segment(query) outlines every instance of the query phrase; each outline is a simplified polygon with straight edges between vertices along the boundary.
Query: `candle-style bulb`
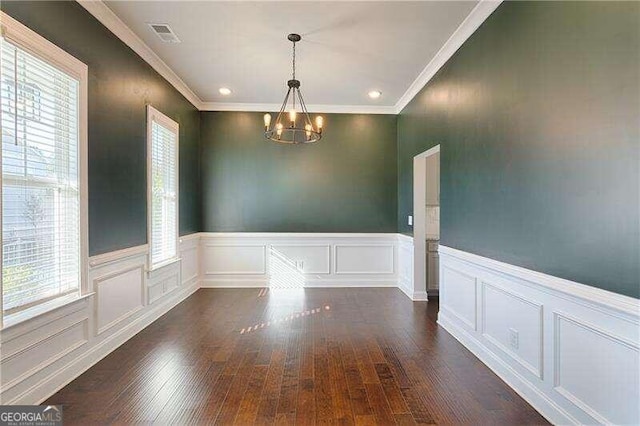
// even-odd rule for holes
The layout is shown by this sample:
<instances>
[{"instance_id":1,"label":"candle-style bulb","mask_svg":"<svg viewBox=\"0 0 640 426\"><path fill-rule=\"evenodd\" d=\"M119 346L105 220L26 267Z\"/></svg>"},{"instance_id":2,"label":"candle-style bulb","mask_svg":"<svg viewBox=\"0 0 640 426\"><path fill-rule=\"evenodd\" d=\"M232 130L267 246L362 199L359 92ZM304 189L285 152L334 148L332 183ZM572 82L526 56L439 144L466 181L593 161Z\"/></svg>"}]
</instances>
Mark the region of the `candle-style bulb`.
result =
<instances>
[{"instance_id":1,"label":"candle-style bulb","mask_svg":"<svg viewBox=\"0 0 640 426\"><path fill-rule=\"evenodd\" d=\"M291 127L295 127L296 114L297 114L295 109L291 109L289 113L290 123L291 121Z\"/></svg>"},{"instance_id":2,"label":"candle-style bulb","mask_svg":"<svg viewBox=\"0 0 640 426\"><path fill-rule=\"evenodd\" d=\"M316 119L316 126L318 130L318 133L322 133L323 121L323 117L321 116L317 116Z\"/></svg>"},{"instance_id":3,"label":"candle-style bulb","mask_svg":"<svg viewBox=\"0 0 640 426\"><path fill-rule=\"evenodd\" d=\"M278 138L279 140L281 136L283 131L283 127L282 123L277 123L276 127L276 131Z\"/></svg>"},{"instance_id":4,"label":"candle-style bulb","mask_svg":"<svg viewBox=\"0 0 640 426\"><path fill-rule=\"evenodd\" d=\"M266 132L269 128L271 121L271 115L267 113L268 114L264 114L264 120L265 130Z\"/></svg>"},{"instance_id":5,"label":"candle-style bulb","mask_svg":"<svg viewBox=\"0 0 640 426\"><path fill-rule=\"evenodd\" d=\"M306 124L305 127L307 140L309 140L311 137L312 125L310 124Z\"/></svg>"}]
</instances>

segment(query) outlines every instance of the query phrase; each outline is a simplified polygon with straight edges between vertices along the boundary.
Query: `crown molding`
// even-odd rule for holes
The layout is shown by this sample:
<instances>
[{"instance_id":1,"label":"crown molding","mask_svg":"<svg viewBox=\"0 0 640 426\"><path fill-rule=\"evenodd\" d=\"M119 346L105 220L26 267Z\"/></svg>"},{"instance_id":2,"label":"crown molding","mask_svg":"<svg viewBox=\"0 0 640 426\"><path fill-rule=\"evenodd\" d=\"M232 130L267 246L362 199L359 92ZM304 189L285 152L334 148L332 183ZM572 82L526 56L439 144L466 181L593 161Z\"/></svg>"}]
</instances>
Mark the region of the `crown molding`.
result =
<instances>
[{"instance_id":1,"label":"crown molding","mask_svg":"<svg viewBox=\"0 0 640 426\"><path fill-rule=\"evenodd\" d=\"M502 2L502 0L480 0L456 30L413 82L397 102L394 109L394 114L399 114L404 108L422 89L456 52L462 45L480 26L493 12Z\"/></svg>"},{"instance_id":2,"label":"crown molding","mask_svg":"<svg viewBox=\"0 0 640 426\"><path fill-rule=\"evenodd\" d=\"M356 105L332 105L312 104L306 106L309 113L333 113L356 114L395 114L395 106L378 106ZM232 111L255 112L272 112L279 111L282 105L269 103L230 103L208 102L202 102L200 110L205 111Z\"/></svg>"},{"instance_id":3,"label":"crown molding","mask_svg":"<svg viewBox=\"0 0 640 426\"><path fill-rule=\"evenodd\" d=\"M198 109L201 109L202 101L172 69L140 38L101 0L76 0L83 7L116 36L136 53L164 78L190 102Z\"/></svg>"},{"instance_id":4,"label":"crown molding","mask_svg":"<svg viewBox=\"0 0 640 426\"><path fill-rule=\"evenodd\" d=\"M115 35L135 52L184 96L190 102L200 111L235 111L258 112L278 111L282 104L254 103L207 102L201 100L175 72L106 5L102 0L75 0ZM308 111L316 113L385 114L399 114L402 110L434 76L437 72L453 55L502 2L502 0L480 0L474 8L433 58L422 71L396 103L392 106L362 105L308 105Z\"/></svg>"}]
</instances>

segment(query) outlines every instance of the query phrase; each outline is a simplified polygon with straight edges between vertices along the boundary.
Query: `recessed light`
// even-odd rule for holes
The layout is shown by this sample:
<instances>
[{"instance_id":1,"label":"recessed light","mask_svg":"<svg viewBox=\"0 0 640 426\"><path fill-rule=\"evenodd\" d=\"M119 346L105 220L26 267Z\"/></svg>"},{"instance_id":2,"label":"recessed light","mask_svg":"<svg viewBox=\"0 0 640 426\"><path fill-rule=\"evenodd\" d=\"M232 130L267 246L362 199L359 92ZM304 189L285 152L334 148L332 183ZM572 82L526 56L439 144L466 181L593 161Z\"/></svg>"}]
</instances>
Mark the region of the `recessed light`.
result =
<instances>
[{"instance_id":1,"label":"recessed light","mask_svg":"<svg viewBox=\"0 0 640 426\"><path fill-rule=\"evenodd\" d=\"M371 99L375 99L379 98L382 94L382 92L377 90L371 90L373 91L369 91L368 95Z\"/></svg>"},{"instance_id":2,"label":"recessed light","mask_svg":"<svg viewBox=\"0 0 640 426\"><path fill-rule=\"evenodd\" d=\"M232 92L229 88L223 87L219 89L219 93L224 96L227 96L231 94Z\"/></svg>"}]
</instances>

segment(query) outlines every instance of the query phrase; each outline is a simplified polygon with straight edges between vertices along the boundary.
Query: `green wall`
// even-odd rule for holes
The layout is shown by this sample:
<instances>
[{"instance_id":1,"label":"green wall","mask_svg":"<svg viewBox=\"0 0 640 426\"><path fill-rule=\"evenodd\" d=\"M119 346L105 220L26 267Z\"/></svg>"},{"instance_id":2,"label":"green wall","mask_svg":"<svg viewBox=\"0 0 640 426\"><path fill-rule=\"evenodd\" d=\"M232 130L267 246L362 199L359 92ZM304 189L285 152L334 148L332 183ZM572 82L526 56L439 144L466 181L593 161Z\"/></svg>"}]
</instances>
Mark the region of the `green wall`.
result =
<instances>
[{"instance_id":1,"label":"green wall","mask_svg":"<svg viewBox=\"0 0 640 426\"><path fill-rule=\"evenodd\" d=\"M412 212L412 157L435 145L441 144L441 244L630 296L640 297L640 174L640 2L504 2L400 114L398 121L398 231L410 234L405 218Z\"/></svg>"},{"instance_id":2,"label":"green wall","mask_svg":"<svg viewBox=\"0 0 640 426\"><path fill-rule=\"evenodd\" d=\"M397 193L396 146L396 115L381 115L325 114L325 132L321 141L315 144L293 146L276 144L263 137L263 114L242 112L203 112L201 116L203 212L203 231L263 232L396 232Z\"/></svg>"},{"instance_id":3,"label":"green wall","mask_svg":"<svg viewBox=\"0 0 640 426\"><path fill-rule=\"evenodd\" d=\"M326 136L316 145L290 147L267 142L262 136L262 113L200 112L130 49L75 2L2 2L1 9L89 65L89 201L90 251L92 255L146 243L146 135L145 104L150 103L180 123L180 234L204 231L317 232L412 232L406 221L412 210L412 157L439 143L441 147L441 241L445 245L631 296L640 298L640 2L504 2L398 116L326 114Z\"/></svg>"},{"instance_id":4,"label":"green wall","mask_svg":"<svg viewBox=\"0 0 640 426\"><path fill-rule=\"evenodd\" d=\"M136 54L75 1L50 2L4 1L1 5L2 10L88 65L89 75L88 133L89 141L89 243L91 255L143 244L147 242L146 212L146 104L150 104L180 123L180 234L189 234L200 230L199 166L198 148L199 140L199 111Z\"/></svg>"}]
</instances>

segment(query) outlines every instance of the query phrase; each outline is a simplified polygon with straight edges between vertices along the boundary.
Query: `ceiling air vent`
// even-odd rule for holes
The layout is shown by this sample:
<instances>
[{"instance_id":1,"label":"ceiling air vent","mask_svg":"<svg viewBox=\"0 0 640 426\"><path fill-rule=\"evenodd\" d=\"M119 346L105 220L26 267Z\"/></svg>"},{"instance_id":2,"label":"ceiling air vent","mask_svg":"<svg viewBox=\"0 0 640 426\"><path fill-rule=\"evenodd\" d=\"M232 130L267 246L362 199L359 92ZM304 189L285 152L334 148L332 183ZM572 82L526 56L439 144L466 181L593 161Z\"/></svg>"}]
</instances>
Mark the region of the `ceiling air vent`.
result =
<instances>
[{"instance_id":1,"label":"ceiling air vent","mask_svg":"<svg viewBox=\"0 0 640 426\"><path fill-rule=\"evenodd\" d=\"M148 25L161 40L166 43L180 43L180 40L170 27L166 24L159 24L149 23Z\"/></svg>"}]
</instances>

